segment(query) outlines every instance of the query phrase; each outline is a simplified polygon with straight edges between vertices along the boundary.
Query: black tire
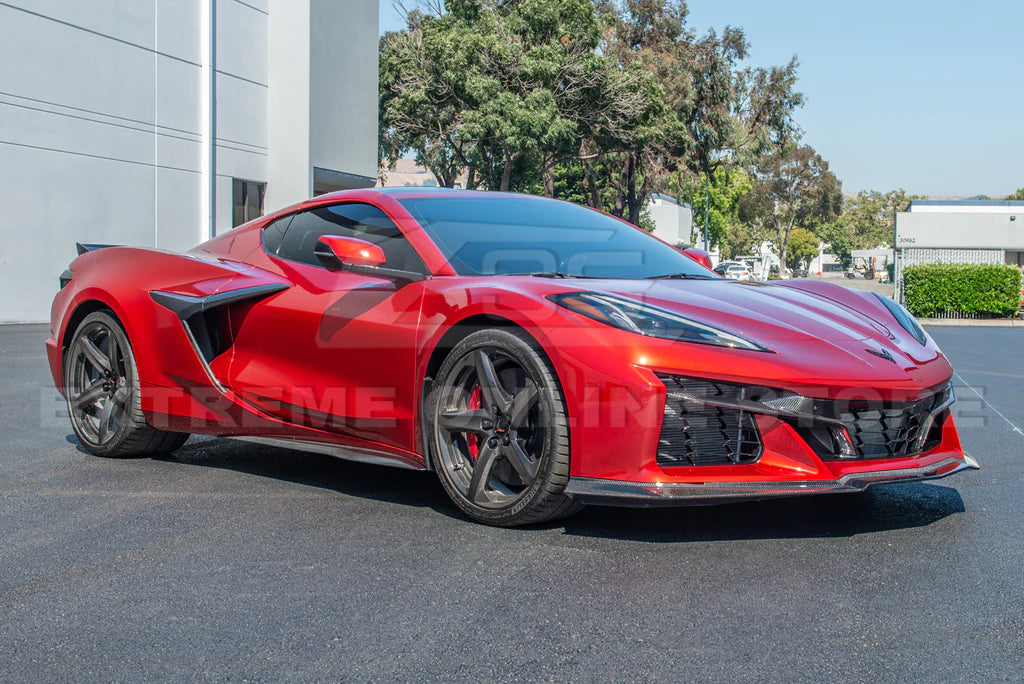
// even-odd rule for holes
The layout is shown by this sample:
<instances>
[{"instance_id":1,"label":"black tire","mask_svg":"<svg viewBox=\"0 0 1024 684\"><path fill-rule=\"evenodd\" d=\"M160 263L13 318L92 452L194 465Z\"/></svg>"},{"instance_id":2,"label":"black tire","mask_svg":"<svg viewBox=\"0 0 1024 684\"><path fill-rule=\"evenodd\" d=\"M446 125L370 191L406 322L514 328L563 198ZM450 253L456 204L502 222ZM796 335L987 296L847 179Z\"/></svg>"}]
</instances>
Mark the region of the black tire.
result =
<instances>
[{"instance_id":1,"label":"black tire","mask_svg":"<svg viewBox=\"0 0 1024 684\"><path fill-rule=\"evenodd\" d=\"M569 477L569 434L565 402L552 366L534 340L518 330L488 329L472 333L454 347L442 365L431 391L428 412L432 461L443 487L456 505L475 521L497 526L513 526L543 522L571 515L583 507L563 493Z\"/></svg>"},{"instance_id":2,"label":"black tire","mask_svg":"<svg viewBox=\"0 0 1024 684\"><path fill-rule=\"evenodd\" d=\"M172 451L185 443L190 434L160 430L150 426L142 413L136 362L128 339L121 325L112 312L104 310L91 313L77 327L64 359L64 391L73 429L81 444L94 455L106 457L144 456Z\"/></svg>"}]
</instances>

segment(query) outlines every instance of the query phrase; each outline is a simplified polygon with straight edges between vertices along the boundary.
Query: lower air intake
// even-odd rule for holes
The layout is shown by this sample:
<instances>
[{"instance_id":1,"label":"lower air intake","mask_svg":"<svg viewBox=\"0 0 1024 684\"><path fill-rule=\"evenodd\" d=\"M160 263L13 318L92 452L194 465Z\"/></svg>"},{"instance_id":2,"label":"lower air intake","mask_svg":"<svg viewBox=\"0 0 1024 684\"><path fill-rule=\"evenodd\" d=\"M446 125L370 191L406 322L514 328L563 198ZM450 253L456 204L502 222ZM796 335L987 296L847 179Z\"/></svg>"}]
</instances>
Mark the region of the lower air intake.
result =
<instances>
[{"instance_id":1,"label":"lower air intake","mask_svg":"<svg viewBox=\"0 0 1024 684\"><path fill-rule=\"evenodd\" d=\"M712 406L693 400L703 398L729 400L742 399L744 386L670 375L658 374L666 388L667 394L657 454L658 465L674 466L747 464L754 462L761 456L762 446L755 420L749 412L737 409Z\"/></svg>"},{"instance_id":2,"label":"lower air intake","mask_svg":"<svg viewBox=\"0 0 1024 684\"><path fill-rule=\"evenodd\" d=\"M928 397L914 402L893 402L889 403L858 401L835 402L832 410L845 426L860 457L865 459L898 458L917 455L934 447L941 438L941 426L945 418L941 415L932 428L939 430L934 439L924 439L923 449L914 448L928 416L948 399L952 390L948 386Z\"/></svg>"}]
</instances>

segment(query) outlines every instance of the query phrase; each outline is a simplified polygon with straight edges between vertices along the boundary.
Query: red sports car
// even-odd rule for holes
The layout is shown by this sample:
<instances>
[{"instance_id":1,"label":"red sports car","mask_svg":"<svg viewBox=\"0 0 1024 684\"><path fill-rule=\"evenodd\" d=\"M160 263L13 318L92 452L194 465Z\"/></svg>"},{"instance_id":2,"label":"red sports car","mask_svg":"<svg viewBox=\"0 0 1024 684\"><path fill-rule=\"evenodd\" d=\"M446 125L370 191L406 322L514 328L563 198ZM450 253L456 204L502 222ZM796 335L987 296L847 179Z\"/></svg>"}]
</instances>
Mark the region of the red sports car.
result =
<instances>
[{"instance_id":1,"label":"red sports car","mask_svg":"<svg viewBox=\"0 0 1024 684\"><path fill-rule=\"evenodd\" d=\"M615 217L564 202L511 194L402 188L341 192L315 198L236 228L183 254L139 248L81 244L53 304L51 334L46 344L53 377L66 398L75 434L87 450L106 457L172 451L194 433L232 437L416 469L434 469L453 502L477 521L498 525L533 523L566 515L585 504L664 505L860 490L873 484L941 477L978 465L963 452L950 412L952 368L935 344L903 308L886 298L822 282L742 282L721 278L688 256Z\"/></svg>"}]
</instances>

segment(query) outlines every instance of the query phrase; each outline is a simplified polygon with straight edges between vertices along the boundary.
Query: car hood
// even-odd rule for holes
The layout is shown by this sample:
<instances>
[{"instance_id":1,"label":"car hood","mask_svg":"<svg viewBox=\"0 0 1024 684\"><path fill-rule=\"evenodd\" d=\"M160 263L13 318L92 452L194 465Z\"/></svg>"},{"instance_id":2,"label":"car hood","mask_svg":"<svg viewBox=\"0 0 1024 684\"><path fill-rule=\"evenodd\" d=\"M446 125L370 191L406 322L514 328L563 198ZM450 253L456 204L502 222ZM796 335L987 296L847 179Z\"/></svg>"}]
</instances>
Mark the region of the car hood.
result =
<instances>
[{"instance_id":1,"label":"car hood","mask_svg":"<svg viewBox=\"0 0 1024 684\"><path fill-rule=\"evenodd\" d=\"M587 286L580 281L582 288L614 294L639 300L703 322L711 323L738 334L765 341L814 339L828 341L862 340L892 337L891 327L864 312L822 295L793 288L762 283L717 279L716 280L596 281Z\"/></svg>"},{"instance_id":2,"label":"car hood","mask_svg":"<svg viewBox=\"0 0 1024 684\"><path fill-rule=\"evenodd\" d=\"M747 282L724 279L704 280L599 280L579 279L558 281L567 290L585 290L613 294L639 300L752 340L786 357L801 357L804 362L826 366L838 365L877 366L878 371L911 371L940 357L941 353L931 340L923 346L896 322L886 308L871 295L823 282L781 283ZM870 354L868 350L890 353L892 360Z\"/></svg>"}]
</instances>

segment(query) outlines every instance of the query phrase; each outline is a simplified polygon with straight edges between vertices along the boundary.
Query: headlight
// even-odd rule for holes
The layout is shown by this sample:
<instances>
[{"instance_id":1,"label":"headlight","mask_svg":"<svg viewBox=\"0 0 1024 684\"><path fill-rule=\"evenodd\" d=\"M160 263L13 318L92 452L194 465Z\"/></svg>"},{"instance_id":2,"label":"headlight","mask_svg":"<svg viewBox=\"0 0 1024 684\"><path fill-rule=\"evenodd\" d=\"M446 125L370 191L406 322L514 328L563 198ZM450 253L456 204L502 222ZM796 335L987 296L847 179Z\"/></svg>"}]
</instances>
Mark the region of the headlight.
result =
<instances>
[{"instance_id":1,"label":"headlight","mask_svg":"<svg viewBox=\"0 0 1024 684\"><path fill-rule=\"evenodd\" d=\"M621 296L592 292L572 292L547 296L555 303L587 317L621 329L647 336L747 350L774 353L770 350L751 341L733 334L681 316L672 312Z\"/></svg>"},{"instance_id":2,"label":"headlight","mask_svg":"<svg viewBox=\"0 0 1024 684\"><path fill-rule=\"evenodd\" d=\"M927 335L907 309L890 298L875 293L875 295L890 312L899 324L917 340L922 346L927 344Z\"/></svg>"}]
</instances>

